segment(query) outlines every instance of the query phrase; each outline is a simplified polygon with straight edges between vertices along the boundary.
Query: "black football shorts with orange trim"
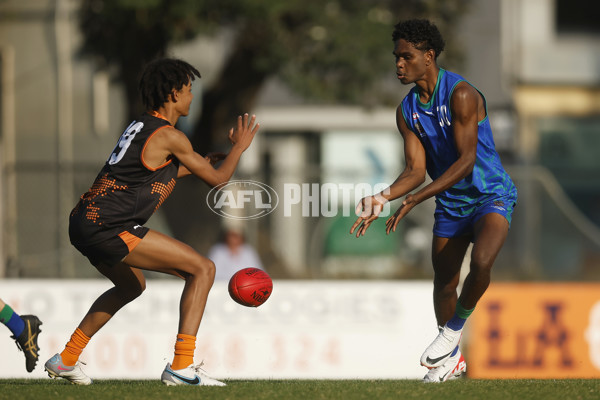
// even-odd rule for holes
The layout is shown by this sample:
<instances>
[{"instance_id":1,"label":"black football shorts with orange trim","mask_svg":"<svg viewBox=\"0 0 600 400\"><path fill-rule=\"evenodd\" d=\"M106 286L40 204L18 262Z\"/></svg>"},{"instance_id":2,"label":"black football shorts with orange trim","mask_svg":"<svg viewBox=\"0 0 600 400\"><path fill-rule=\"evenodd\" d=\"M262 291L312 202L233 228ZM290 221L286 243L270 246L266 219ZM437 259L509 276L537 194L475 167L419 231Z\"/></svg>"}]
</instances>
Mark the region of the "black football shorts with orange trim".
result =
<instances>
[{"instance_id":1,"label":"black football shorts with orange trim","mask_svg":"<svg viewBox=\"0 0 600 400\"><path fill-rule=\"evenodd\" d=\"M82 254L88 258L92 265L96 266L103 265L114 266L123 260L139 243L149 231L149 229L136 223L125 225L119 234L101 242L92 244L78 243L72 243Z\"/></svg>"}]
</instances>

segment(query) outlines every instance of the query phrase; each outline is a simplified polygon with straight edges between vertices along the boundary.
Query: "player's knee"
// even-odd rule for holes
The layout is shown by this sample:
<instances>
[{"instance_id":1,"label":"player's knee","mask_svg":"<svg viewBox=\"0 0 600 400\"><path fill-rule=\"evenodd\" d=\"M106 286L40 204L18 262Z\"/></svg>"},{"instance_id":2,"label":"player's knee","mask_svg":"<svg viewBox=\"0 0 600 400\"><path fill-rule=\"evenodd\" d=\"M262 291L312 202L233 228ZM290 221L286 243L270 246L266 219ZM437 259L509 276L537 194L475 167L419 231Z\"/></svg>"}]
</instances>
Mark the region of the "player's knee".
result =
<instances>
[{"instance_id":1,"label":"player's knee","mask_svg":"<svg viewBox=\"0 0 600 400\"><path fill-rule=\"evenodd\" d=\"M116 287L118 295L122 299L124 303L128 303L134 300L140 296L144 291L146 287L145 281L141 282L136 282L132 284L124 286L118 286Z\"/></svg>"},{"instance_id":2,"label":"player's knee","mask_svg":"<svg viewBox=\"0 0 600 400\"><path fill-rule=\"evenodd\" d=\"M211 260L206 258L203 258L198 260L195 264L195 266L193 275L212 282L214 281L216 270L215 264Z\"/></svg>"},{"instance_id":3,"label":"player's knee","mask_svg":"<svg viewBox=\"0 0 600 400\"><path fill-rule=\"evenodd\" d=\"M492 267L493 261L484 255L472 255L470 266L470 272L478 274L490 274L491 269Z\"/></svg>"},{"instance_id":4,"label":"player's knee","mask_svg":"<svg viewBox=\"0 0 600 400\"><path fill-rule=\"evenodd\" d=\"M453 282L434 282L434 293L437 297L448 298L453 297L451 296L456 296L457 285Z\"/></svg>"},{"instance_id":5,"label":"player's knee","mask_svg":"<svg viewBox=\"0 0 600 400\"><path fill-rule=\"evenodd\" d=\"M456 291L459 281L456 277L450 277L443 274L436 274L434 277L434 292L441 295L453 295Z\"/></svg>"},{"instance_id":6,"label":"player's knee","mask_svg":"<svg viewBox=\"0 0 600 400\"><path fill-rule=\"evenodd\" d=\"M216 272L216 266L212 260L206 259L204 269L204 273L211 282L214 281L215 276Z\"/></svg>"},{"instance_id":7,"label":"player's knee","mask_svg":"<svg viewBox=\"0 0 600 400\"><path fill-rule=\"evenodd\" d=\"M146 282L144 281L142 282L140 282L138 286L136 288L134 292L136 296L137 297L138 297L145 291L146 287Z\"/></svg>"},{"instance_id":8,"label":"player's knee","mask_svg":"<svg viewBox=\"0 0 600 400\"><path fill-rule=\"evenodd\" d=\"M470 273L478 277L489 277L491 274L491 264L483 261L473 259L471 262L470 267Z\"/></svg>"}]
</instances>

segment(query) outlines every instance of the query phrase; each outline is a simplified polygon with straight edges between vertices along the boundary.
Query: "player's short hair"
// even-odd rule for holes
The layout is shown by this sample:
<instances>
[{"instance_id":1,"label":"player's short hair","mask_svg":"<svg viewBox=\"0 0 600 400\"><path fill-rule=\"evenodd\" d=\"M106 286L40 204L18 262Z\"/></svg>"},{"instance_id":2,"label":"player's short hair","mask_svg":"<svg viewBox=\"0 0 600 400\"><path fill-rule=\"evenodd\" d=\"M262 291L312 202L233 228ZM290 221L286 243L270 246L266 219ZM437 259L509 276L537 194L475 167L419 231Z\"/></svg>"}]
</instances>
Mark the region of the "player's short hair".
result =
<instances>
[{"instance_id":1,"label":"player's short hair","mask_svg":"<svg viewBox=\"0 0 600 400\"><path fill-rule=\"evenodd\" d=\"M396 42L401 39L403 39L412 44L418 49L421 50L426 51L430 49L434 50L436 59L444 49L445 43L437 27L428 20L422 19L411 19L399 23L395 25L392 37L393 41Z\"/></svg>"},{"instance_id":2,"label":"player's short hair","mask_svg":"<svg viewBox=\"0 0 600 400\"><path fill-rule=\"evenodd\" d=\"M171 58L162 58L153 61L146 65L139 82L139 89L143 105L149 110L156 110L168 101L168 96L175 90L179 91L186 85L195 79L196 75L200 79L200 73L190 64L182 60Z\"/></svg>"}]
</instances>

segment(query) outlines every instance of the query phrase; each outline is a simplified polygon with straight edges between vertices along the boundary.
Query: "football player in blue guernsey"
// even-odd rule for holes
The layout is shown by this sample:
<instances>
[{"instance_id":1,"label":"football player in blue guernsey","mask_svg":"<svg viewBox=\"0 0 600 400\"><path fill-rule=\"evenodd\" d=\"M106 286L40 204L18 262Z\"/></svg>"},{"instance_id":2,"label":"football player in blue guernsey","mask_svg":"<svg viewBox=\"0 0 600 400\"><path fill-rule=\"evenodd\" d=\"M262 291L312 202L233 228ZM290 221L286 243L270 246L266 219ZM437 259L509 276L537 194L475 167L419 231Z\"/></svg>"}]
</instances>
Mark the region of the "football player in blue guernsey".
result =
<instances>
[{"instance_id":1,"label":"football player in blue guernsey","mask_svg":"<svg viewBox=\"0 0 600 400\"><path fill-rule=\"evenodd\" d=\"M405 196L399 209L386 222L386 233L394 232L398 224L416 205L435 196L435 222L433 227L432 258L434 273L433 301L439 331L437 337L425 350L420 361L429 371L424 378L424 382L442 382L459 376L466 371L466 364L459 347L463 326L489 285L491 268L508 234L512 212L517 200L517 190L502 165L494 144L484 96L461 76L438 67L436 59L444 48L444 41L436 26L426 20L410 20L397 24L392 36L397 77L401 84L415 84L396 110L397 125L404 142L405 168L396 180L383 192L362 199L357 208L358 218L349 232L362 236L380 213L386 202ZM461 265L471 241L473 244L469 272L465 279L460 295L457 294ZM433 181L423 187L426 171Z\"/></svg>"},{"instance_id":2,"label":"football player in blue guernsey","mask_svg":"<svg viewBox=\"0 0 600 400\"><path fill-rule=\"evenodd\" d=\"M193 80L201 75L194 67L182 60L166 58L153 61L147 65L141 76L139 88L146 111L126 128L89 191L83 195L71 213L69 221L69 233L72 244L84 255L97 270L113 282L114 286L98 297L76 329L62 352L55 355L44 364L50 377L65 379L75 384L88 385L93 381L82 371L78 358L94 334L106 324L118 310L139 296L145 290L145 280L142 270L154 271L173 275L185 281L179 308L179 324L172 363L167 363L161 377L162 382L168 385L201 385L222 386L226 385L203 374L193 360L197 334L215 274L215 264L184 243L144 226L146 222L171 193L178 178L193 175L214 187L228 181L234 173L242 153L249 147L259 128L254 116L238 116L236 127L228 131L232 146L228 154L202 156L194 151L190 142L184 133L175 128L178 119L188 114L193 97L191 89ZM214 164L221 159L222 163L215 169Z\"/></svg>"}]
</instances>

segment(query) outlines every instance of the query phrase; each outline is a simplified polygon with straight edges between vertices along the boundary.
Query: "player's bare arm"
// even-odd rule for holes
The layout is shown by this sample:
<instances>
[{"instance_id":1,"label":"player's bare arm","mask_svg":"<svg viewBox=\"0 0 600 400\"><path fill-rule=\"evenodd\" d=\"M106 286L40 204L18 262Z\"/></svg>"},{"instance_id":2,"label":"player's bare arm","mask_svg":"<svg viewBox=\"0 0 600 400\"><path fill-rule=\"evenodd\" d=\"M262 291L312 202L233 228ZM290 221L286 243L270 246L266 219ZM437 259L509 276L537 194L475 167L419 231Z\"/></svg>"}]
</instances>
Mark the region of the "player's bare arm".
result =
<instances>
[{"instance_id":1,"label":"player's bare arm","mask_svg":"<svg viewBox=\"0 0 600 400\"><path fill-rule=\"evenodd\" d=\"M412 208L418 204L413 195L408 193L415 189L425 181L426 171L426 155L425 150L422 144L418 139L415 133L410 130L406 124L400 106L397 113L397 122L398 128L404 139L404 143L406 166L405 170L391 187L391 194L390 199L396 199L405 195L406 197L399 208L394 215L386 220L386 233L388 234L395 229L398 223ZM401 186L399 182L403 176L409 170L408 180L409 184Z\"/></svg>"},{"instance_id":2,"label":"player's bare arm","mask_svg":"<svg viewBox=\"0 0 600 400\"><path fill-rule=\"evenodd\" d=\"M401 106L399 106L396 115L396 121L398 129L403 138L404 144L404 149L405 167L403 171L400 175L388 189L389 193L384 195L387 201L391 201L400 198L416 188L425 181L426 173L426 155L425 150L422 144L419 140L416 134L409 129L403 116Z\"/></svg>"},{"instance_id":3,"label":"player's bare arm","mask_svg":"<svg viewBox=\"0 0 600 400\"><path fill-rule=\"evenodd\" d=\"M376 195L363 198L357 207L356 212L361 214L351 228L350 232L352 235L358 227L357 237L364 235L366 231L373 221L377 219L385 203L403 196L423 183L425 179L426 169L426 160L425 151L422 145L414 133L410 131L405 122L400 105L397 110L396 120L398 128L404 140L405 168L392 185Z\"/></svg>"},{"instance_id":4,"label":"player's bare arm","mask_svg":"<svg viewBox=\"0 0 600 400\"><path fill-rule=\"evenodd\" d=\"M189 141L185 135L178 131L169 143L168 149L190 172L210 185L214 187L227 182L233 174L242 154L250 145L259 128L258 124L255 116L249 117L247 113L243 116L239 116L237 120L237 126L229 131L229 138L233 145L228 155L224 158L222 163L218 168L214 168L211 162L194 151Z\"/></svg>"},{"instance_id":5,"label":"player's bare arm","mask_svg":"<svg viewBox=\"0 0 600 400\"><path fill-rule=\"evenodd\" d=\"M228 153L216 152L211 152L204 156L204 159L208 161L212 166L216 165L220 161L224 160ZM192 173L184 164L180 164L178 171L177 178L185 177L186 176L192 175Z\"/></svg>"},{"instance_id":6,"label":"player's bare arm","mask_svg":"<svg viewBox=\"0 0 600 400\"><path fill-rule=\"evenodd\" d=\"M178 178L192 174L214 187L227 182L233 174L242 154L250 145L259 128L259 124L255 122L256 117L246 115L238 117L237 126L229 131L229 137L233 145L230 152L223 158L223 162L218 168L214 168L214 163L219 160L220 156L204 157L194 151L190 142L184 133L174 128L166 128L158 132L158 134L150 140L144 153L144 158L148 160L154 160L167 159L170 155L175 157L182 163L178 172Z\"/></svg>"},{"instance_id":7,"label":"player's bare arm","mask_svg":"<svg viewBox=\"0 0 600 400\"><path fill-rule=\"evenodd\" d=\"M204 156L205 159L213 166L220 161L224 160L227 156L227 153L219 152L211 152Z\"/></svg>"}]
</instances>

